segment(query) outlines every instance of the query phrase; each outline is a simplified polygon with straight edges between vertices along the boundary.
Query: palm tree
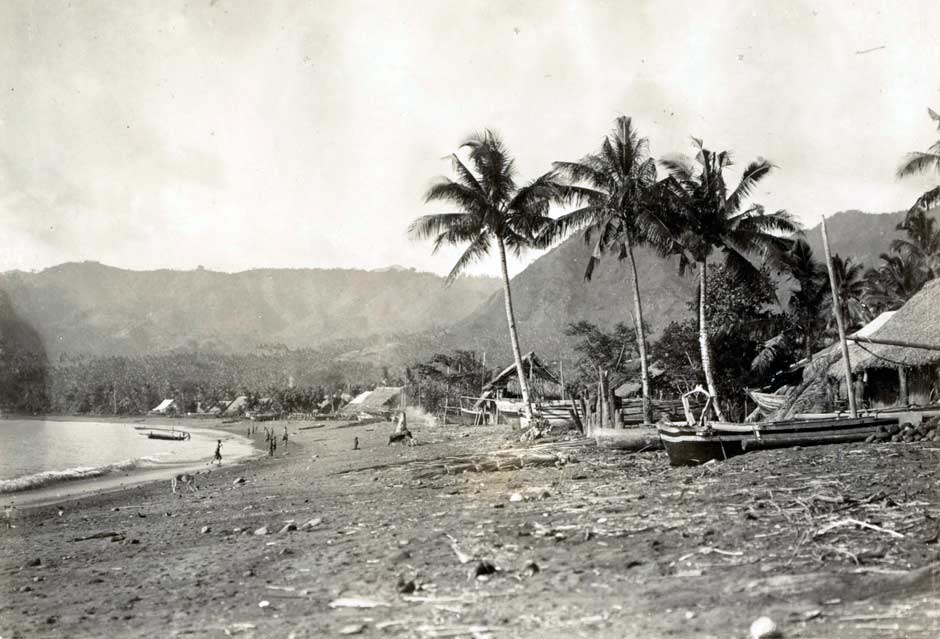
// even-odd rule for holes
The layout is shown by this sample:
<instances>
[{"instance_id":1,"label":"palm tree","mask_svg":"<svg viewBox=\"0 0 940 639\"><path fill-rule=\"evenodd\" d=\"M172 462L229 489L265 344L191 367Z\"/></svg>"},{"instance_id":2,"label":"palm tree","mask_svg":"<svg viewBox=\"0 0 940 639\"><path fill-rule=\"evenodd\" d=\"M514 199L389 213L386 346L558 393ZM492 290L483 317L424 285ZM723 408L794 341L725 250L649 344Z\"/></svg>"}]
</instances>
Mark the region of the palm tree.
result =
<instances>
[{"instance_id":1,"label":"palm tree","mask_svg":"<svg viewBox=\"0 0 940 639\"><path fill-rule=\"evenodd\" d=\"M866 304L881 311L896 310L915 295L929 278L926 270L912 253L901 254L893 252L880 254L881 264L878 269L870 269L865 276L865 298Z\"/></svg>"},{"instance_id":2,"label":"palm tree","mask_svg":"<svg viewBox=\"0 0 940 639\"><path fill-rule=\"evenodd\" d=\"M839 312L846 327L856 328L873 319L870 309L866 306L866 284L863 265L859 263L854 263L852 257L843 258L835 253L832 258L833 271L839 300Z\"/></svg>"},{"instance_id":3,"label":"palm tree","mask_svg":"<svg viewBox=\"0 0 940 639\"><path fill-rule=\"evenodd\" d=\"M748 259L755 254L761 254L773 260L790 247L791 241L777 234L797 232L797 226L785 210L767 214L761 205L748 203L752 190L772 169L774 165L763 159L754 160L745 169L737 186L729 192L723 171L733 163L728 151L714 152L706 149L701 140L692 138L698 151L694 162L684 156L662 161L670 175L662 184L670 198L669 210L662 213L661 226L672 239L674 251L678 253L680 274L695 263L699 270L699 336L702 364L708 389L719 420L724 420L712 372L709 333L706 319L707 289L707 263L716 249L724 252L725 264L733 276L750 279L758 277L761 270Z\"/></svg>"},{"instance_id":4,"label":"palm tree","mask_svg":"<svg viewBox=\"0 0 940 639\"><path fill-rule=\"evenodd\" d=\"M641 366L644 422L651 423L653 418L646 339L640 290L633 247L646 242L646 230L650 222L647 214L657 177L655 160L649 154L647 139L639 137L629 117L621 116L616 121L614 131L604 139L599 151L576 162L554 162L555 169L570 181L565 193L582 207L558 218L550 229L554 239L571 231L584 229L584 240L595 245L585 270L584 278L589 281L598 262L604 254L615 253L621 259L629 259L632 277L633 317Z\"/></svg>"},{"instance_id":5,"label":"palm tree","mask_svg":"<svg viewBox=\"0 0 940 639\"><path fill-rule=\"evenodd\" d=\"M940 139L929 147L927 152L914 152L907 154L897 170L897 177L902 178L925 173L933 169L940 174ZM940 204L940 185L922 194L915 202L909 212L909 216L917 211L926 211ZM928 107L928 113L931 119L937 122L938 131L940 131L940 115Z\"/></svg>"},{"instance_id":6,"label":"palm tree","mask_svg":"<svg viewBox=\"0 0 940 639\"><path fill-rule=\"evenodd\" d=\"M425 197L426 202L438 201L452 203L459 211L421 216L410 224L408 232L415 239L434 238L434 253L444 245L468 245L447 277L448 285L469 266L489 253L492 245L496 245L500 261L505 307L513 354L524 406L525 417L531 418L533 413L527 378L524 372L512 302L510 283L507 267L507 251L518 255L534 242L535 238L552 220L547 215L551 201L560 197L554 173L550 172L519 188L516 184L514 162L499 136L490 130L467 138L460 148L468 150L469 167L456 153L451 156L457 179L442 178L429 189Z\"/></svg>"},{"instance_id":7,"label":"palm tree","mask_svg":"<svg viewBox=\"0 0 940 639\"><path fill-rule=\"evenodd\" d=\"M933 279L940 271L940 230L935 229L936 220L928 215L924 210L910 211L904 222L897 225L896 230L906 232L907 237L893 240L891 244L891 250L897 253L911 256L921 265L925 271L927 279Z\"/></svg>"},{"instance_id":8,"label":"palm tree","mask_svg":"<svg viewBox=\"0 0 940 639\"><path fill-rule=\"evenodd\" d=\"M800 287L792 293L788 304L790 316L803 338L803 353L806 358L811 355L825 323L821 316L828 293L828 281L826 267L814 258L812 249L804 239L797 239L789 251L782 255L782 266L787 275Z\"/></svg>"}]
</instances>

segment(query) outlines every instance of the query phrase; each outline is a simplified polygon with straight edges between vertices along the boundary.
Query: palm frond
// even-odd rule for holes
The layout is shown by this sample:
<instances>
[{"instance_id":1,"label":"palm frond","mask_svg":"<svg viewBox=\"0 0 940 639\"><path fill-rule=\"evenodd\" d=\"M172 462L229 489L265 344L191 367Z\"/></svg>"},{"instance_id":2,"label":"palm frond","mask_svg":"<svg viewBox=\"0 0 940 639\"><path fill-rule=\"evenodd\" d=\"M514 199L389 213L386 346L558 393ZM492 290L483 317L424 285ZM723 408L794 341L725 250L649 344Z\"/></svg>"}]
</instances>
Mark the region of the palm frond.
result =
<instances>
[{"instance_id":1,"label":"palm frond","mask_svg":"<svg viewBox=\"0 0 940 639\"><path fill-rule=\"evenodd\" d=\"M604 185L606 181L604 174L591 164L591 156L583 159L579 162L568 162L560 161L551 163L553 167L559 174L568 178L571 182L576 183L582 182L597 187Z\"/></svg>"},{"instance_id":2,"label":"palm frond","mask_svg":"<svg viewBox=\"0 0 940 639\"><path fill-rule=\"evenodd\" d=\"M771 172L774 167L771 163L762 159L760 159L748 165L744 172L738 185L728 198L727 207L731 212L735 212L740 209L744 201L749 197L758 183Z\"/></svg>"},{"instance_id":3,"label":"palm frond","mask_svg":"<svg viewBox=\"0 0 940 639\"><path fill-rule=\"evenodd\" d=\"M463 224L470 215L466 213L442 213L422 216L411 222L408 227L407 232L410 237L417 240L426 239L441 234L457 224Z\"/></svg>"},{"instance_id":4,"label":"palm frond","mask_svg":"<svg viewBox=\"0 0 940 639\"><path fill-rule=\"evenodd\" d=\"M940 185L926 192L919 197L910 211L911 214L918 211L927 211L940 205Z\"/></svg>"},{"instance_id":5,"label":"palm frond","mask_svg":"<svg viewBox=\"0 0 940 639\"><path fill-rule=\"evenodd\" d=\"M903 178L924 173L928 171L932 168L940 172L940 155L934 153L912 152L907 154L897 170L896 174L898 178Z\"/></svg>"},{"instance_id":6,"label":"palm frond","mask_svg":"<svg viewBox=\"0 0 940 639\"><path fill-rule=\"evenodd\" d=\"M485 194L467 186L446 178L441 178L438 182L432 185L425 194L425 202L440 201L455 204L466 212L477 212L485 210L488 204Z\"/></svg>"},{"instance_id":7,"label":"palm frond","mask_svg":"<svg viewBox=\"0 0 940 639\"><path fill-rule=\"evenodd\" d=\"M488 254L490 243L489 235L481 232L470 244L460 257L448 275L445 284L449 286L467 267L481 259Z\"/></svg>"}]
</instances>

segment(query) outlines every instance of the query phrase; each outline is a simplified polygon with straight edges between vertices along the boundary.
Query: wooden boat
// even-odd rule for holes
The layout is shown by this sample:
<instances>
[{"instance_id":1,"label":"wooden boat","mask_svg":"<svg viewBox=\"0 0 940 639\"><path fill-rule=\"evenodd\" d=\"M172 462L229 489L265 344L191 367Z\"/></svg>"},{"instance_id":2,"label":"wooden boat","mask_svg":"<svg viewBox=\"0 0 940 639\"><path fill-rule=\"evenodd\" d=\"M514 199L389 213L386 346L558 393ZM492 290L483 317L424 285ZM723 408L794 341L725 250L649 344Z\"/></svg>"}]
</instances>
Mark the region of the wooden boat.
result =
<instances>
[{"instance_id":1,"label":"wooden boat","mask_svg":"<svg viewBox=\"0 0 940 639\"><path fill-rule=\"evenodd\" d=\"M190 434L185 431L158 431L156 432L152 431L147 434L148 439L152 439L174 441L184 441L190 439Z\"/></svg>"},{"instance_id":2,"label":"wooden boat","mask_svg":"<svg viewBox=\"0 0 940 639\"><path fill-rule=\"evenodd\" d=\"M263 422L270 421L277 421L280 417L280 413L272 412L266 412L264 413L254 413L249 415L249 419L253 421Z\"/></svg>"},{"instance_id":3,"label":"wooden boat","mask_svg":"<svg viewBox=\"0 0 940 639\"><path fill-rule=\"evenodd\" d=\"M878 432L880 428L899 424L898 416L884 416L844 417L830 417L772 422L758 422L744 424L708 421L703 425L691 425L687 423L662 422L656 425L672 466L701 464L713 460L722 460L754 450L839 443L859 442Z\"/></svg>"}]
</instances>

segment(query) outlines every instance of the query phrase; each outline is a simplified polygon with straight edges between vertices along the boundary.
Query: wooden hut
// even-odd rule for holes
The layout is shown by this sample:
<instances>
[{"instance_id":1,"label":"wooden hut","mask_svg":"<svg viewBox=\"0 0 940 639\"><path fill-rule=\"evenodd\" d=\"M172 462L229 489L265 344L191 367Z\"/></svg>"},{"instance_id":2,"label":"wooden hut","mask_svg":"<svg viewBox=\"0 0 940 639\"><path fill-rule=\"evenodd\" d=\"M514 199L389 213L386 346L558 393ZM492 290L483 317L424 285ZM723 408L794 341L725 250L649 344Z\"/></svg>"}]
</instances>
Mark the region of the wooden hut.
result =
<instances>
[{"instance_id":1,"label":"wooden hut","mask_svg":"<svg viewBox=\"0 0 940 639\"><path fill-rule=\"evenodd\" d=\"M940 278L927 283L922 290L897 311L884 313L849 338L849 359L853 373L863 384L854 390L861 409L897 409L909 406L922 407L938 403L940 390L940 317L936 311L940 306ZM804 366L802 383L796 388L783 409L774 418L787 418L809 412L843 411L849 390L846 384L841 352L836 344L819 352L807 361L799 363Z\"/></svg>"}]
</instances>

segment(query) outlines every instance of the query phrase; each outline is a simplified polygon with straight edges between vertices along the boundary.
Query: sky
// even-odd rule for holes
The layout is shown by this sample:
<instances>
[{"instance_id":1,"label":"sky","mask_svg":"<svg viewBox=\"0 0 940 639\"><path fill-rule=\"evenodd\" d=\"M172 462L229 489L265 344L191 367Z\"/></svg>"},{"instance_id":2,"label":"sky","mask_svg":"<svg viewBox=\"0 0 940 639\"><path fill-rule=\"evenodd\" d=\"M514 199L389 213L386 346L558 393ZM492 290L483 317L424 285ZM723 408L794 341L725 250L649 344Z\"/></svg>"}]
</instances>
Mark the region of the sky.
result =
<instances>
[{"instance_id":1,"label":"sky","mask_svg":"<svg viewBox=\"0 0 940 639\"><path fill-rule=\"evenodd\" d=\"M940 56L935 54L940 2L708 2L697 2L431 1L236 2L232 0L94 3L5 1L0 7L0 189L0 270L45 268L66 261L93 260L130 269L174 268L237 271L260 267L377 268L394 264L447 274L460 252L454 248L432 255L430 243L409 240L405 227L417 216L446 210L423 202L423 194L437 176L450 174L447 158L472 131L497 130L517 160L520 181L536 177L557 160L575 160L596 149L619 115L630 115L657 157L691 152L690 135L704 139L708 148L732 150L740 169L755 157L766 157L778 166L753 197L770 209L786 209L808 226L839 210L894 211L904 209L938 177L898 181L893 174L906 151L925 150L939 136L925 109L940 110ZM498 273L495 255L472 268L472 273ZM536 256L533 252L510 266L515 274Z\"/></svg>"}]
</instances>

